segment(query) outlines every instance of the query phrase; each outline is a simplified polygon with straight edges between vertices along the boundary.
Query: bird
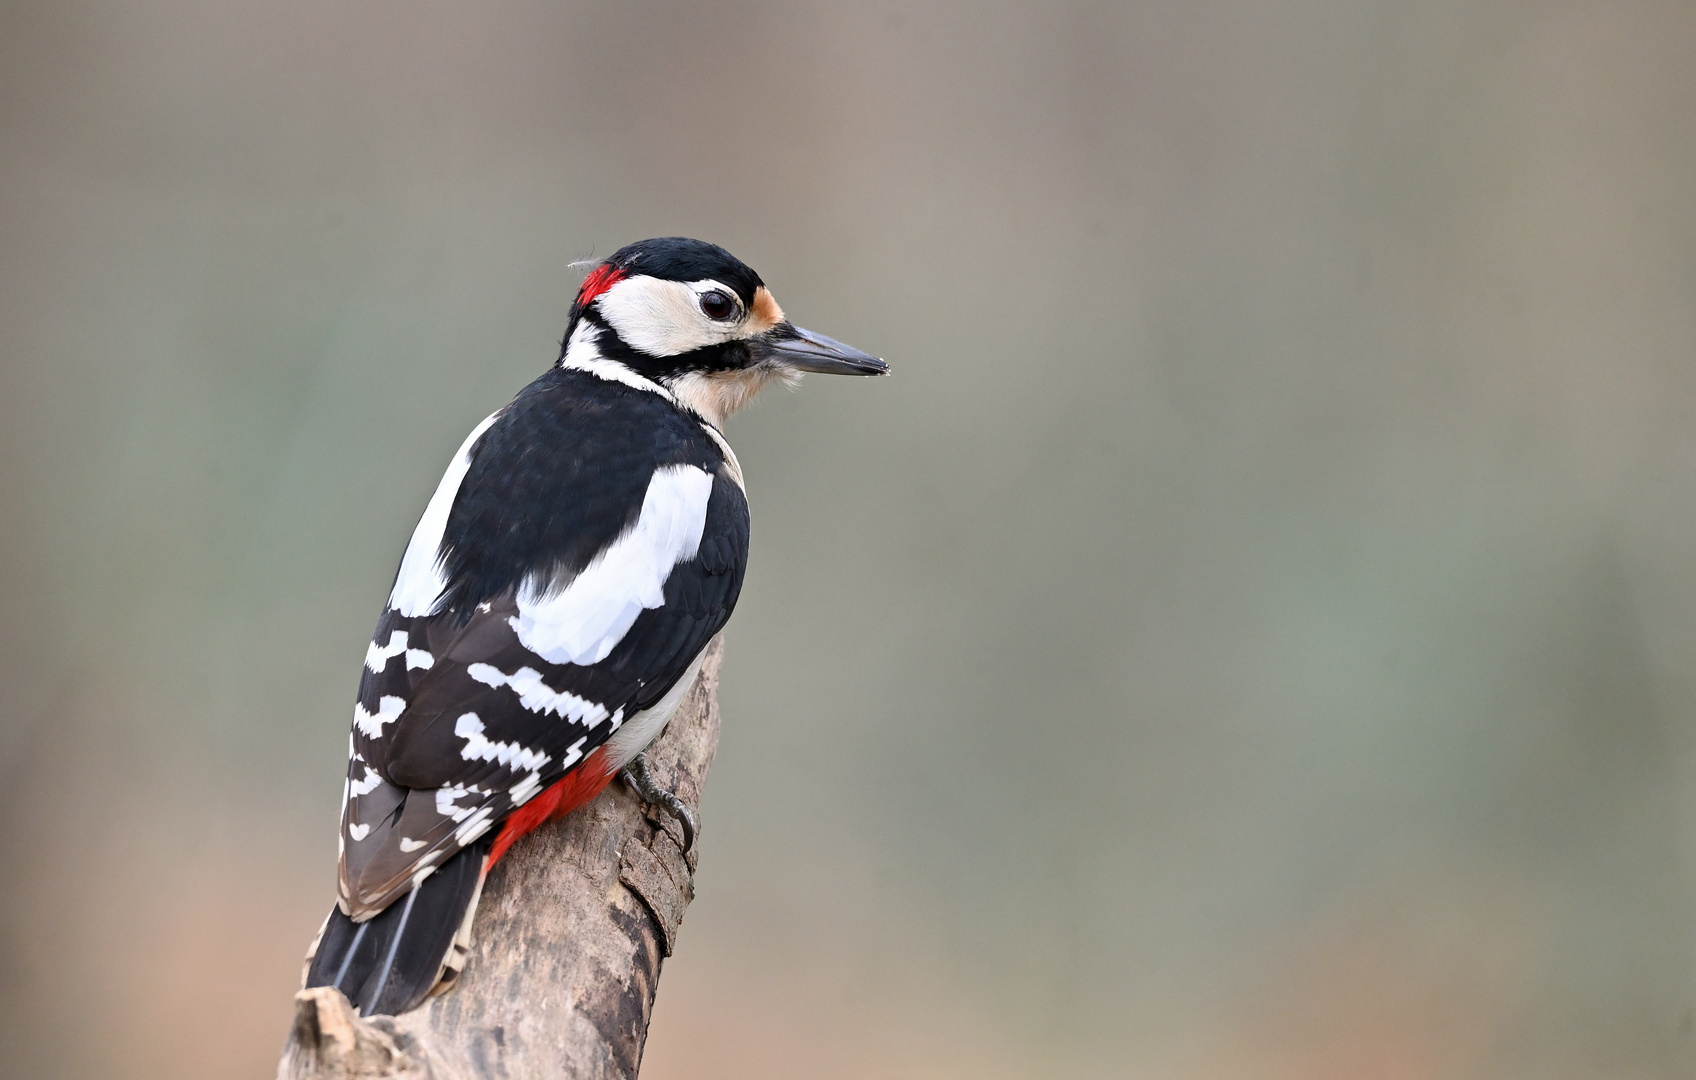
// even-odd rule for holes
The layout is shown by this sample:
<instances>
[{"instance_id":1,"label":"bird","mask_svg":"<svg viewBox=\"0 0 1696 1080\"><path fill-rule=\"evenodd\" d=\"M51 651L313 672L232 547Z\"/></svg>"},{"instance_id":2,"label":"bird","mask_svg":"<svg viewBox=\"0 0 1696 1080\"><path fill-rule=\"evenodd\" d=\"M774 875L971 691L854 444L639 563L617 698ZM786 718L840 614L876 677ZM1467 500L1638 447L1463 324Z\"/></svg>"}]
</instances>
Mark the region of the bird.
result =
<instances>
[{"instance_id":1,"label":"bird","mask_svg":"<svg viewBox=\"0 0 1696 1080\"><path fill-rule=\"evenodd\" d=\"M354 710L339 832L337 898L307 955L304 986L334 986L365 1016L402 1014L452 984L464 967L481 887L491 867L525 834L589 801L620 775L643 800L677 818L686 852L694 843L695 819L676 797L654 784L642 753L666 725L695 679L708 644L729 619L742 589L751 524L741 465L723 433L724 421L769 382L796 383L803 373L885 375L884 360L791 324L758 274L719 245L679 236L630 243L591 268L575 295L557 362L472 430L452 459L411 534L366 654Z\"/></svg>"}]
</instances>

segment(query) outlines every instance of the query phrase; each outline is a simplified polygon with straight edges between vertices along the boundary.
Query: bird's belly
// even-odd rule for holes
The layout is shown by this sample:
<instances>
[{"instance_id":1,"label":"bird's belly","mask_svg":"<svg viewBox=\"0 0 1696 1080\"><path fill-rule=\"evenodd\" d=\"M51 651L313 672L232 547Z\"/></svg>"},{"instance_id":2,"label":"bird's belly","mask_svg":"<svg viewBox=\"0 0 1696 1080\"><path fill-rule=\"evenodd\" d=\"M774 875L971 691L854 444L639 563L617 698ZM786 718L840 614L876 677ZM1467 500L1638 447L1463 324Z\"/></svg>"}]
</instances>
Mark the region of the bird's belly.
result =
<instances>
[{"instance_id":1,"label":"bird's belly","mask_svg":"<svg viewBox=\"0 0 1696 1080\"><path fill-rule=\"evenodd\" d=\"M603 752L607 759L608 773L616 773L643 751L661 732L692 687L699 672L706 651L703 647L683 674L662 699L651 707L636 714L626 721L612 734L604 745Z\"/></svg>"}]
</instances>

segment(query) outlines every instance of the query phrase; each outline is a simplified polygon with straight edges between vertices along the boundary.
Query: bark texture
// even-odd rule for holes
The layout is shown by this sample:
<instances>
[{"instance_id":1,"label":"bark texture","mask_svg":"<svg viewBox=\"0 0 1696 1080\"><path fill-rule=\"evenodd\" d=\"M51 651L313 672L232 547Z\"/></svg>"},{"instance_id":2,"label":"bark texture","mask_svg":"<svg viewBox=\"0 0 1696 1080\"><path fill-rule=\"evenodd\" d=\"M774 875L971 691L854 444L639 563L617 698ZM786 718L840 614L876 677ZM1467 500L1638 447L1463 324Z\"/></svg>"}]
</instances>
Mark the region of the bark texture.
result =
<instances>
[{"instance_id":1,"label":"bark texture","mask_svg":"<svg viewBox=\"0 0 1696 1080\"><path fill-rule=\"evenodd\" d=\"M401 1017L359 1018L339 991L321 987L297 993L295 1017L278 1070L279 1080L452 1080L558 1078L634 1080L637 1075L663 958L669 956L692 891L693 854L685 860L679 827L663 814L650 813L617 781L591 803L562 820L547 824L514 847L487 878L474 924L474 942L466 968L454 988ZM723 640L715 638L692 690L648 755L653 777L695 811L720 732L716 695Z\"/></svg>"}]
</instances>

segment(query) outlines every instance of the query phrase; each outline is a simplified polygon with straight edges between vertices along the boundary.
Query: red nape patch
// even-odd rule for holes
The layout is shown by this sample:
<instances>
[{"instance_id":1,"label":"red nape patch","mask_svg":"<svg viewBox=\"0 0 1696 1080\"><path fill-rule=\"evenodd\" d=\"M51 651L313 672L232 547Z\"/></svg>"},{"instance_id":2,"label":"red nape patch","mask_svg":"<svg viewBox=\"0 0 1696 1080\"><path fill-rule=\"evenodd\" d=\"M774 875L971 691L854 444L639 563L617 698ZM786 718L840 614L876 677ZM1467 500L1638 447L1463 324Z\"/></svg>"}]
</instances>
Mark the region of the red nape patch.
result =
<instances>
[{"instance_id":1,"label":"red nape patch","mask_svg":"<svg viewBox=\"0 0 1696 1080\"><path fill-rule=\"evenodd\" d=\"M607 770L604 753L597 749L575 769L524 804L507 817L492 846L485 868L492 868L513 843L551 818L565 815L590 801L606 787L612 776Z\"/></svg>"},{"instance_id":2,"label":"red nape patch","mask_svg":"<svg viewBox=\"0 0 1696 1080\"><path fill-rule=\"evenodd\" d=\"M602 264L590 273L582 283L576 301L578 308L587 307L594 299L609 289L626 276L625 271L610 264Z\"/></svg>"}]
</instances>

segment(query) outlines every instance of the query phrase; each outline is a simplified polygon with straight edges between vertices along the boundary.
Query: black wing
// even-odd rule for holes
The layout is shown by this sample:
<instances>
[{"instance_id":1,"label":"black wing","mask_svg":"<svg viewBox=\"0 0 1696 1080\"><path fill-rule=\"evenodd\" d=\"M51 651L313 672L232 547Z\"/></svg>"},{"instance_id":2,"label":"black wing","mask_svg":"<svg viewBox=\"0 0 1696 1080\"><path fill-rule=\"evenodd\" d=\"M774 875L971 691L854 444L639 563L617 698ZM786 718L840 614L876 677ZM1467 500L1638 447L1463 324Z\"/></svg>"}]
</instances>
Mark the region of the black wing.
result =
<instances>
[{"instance_id":1,"label":"black wing","mask_svg":"<svg viewBox=\"0 0 1696 1080\"><path fill-rule=\"evenodd\" d=\"M652 452L666 459L637 463L637 469L686 466L707 472L711 485L695 555L673 565L660 588L662 603L644 607L605 656L587 663L553 662L526 645L518 629L525 582L490 574L491 560L461 559L469 569L447 579L442 610L410 616L390 607L378 621L356 707L342 829L341 901L356 919L378 912L529 799L577 768L618 729L658 703L688 674L735 606L743 578L749 537L748 508L733 466L692 420L672 412L688 428ZM462 483L453 511L494 517L473 529L449 517L443 545L451 571L457 546L483 546L477 533L533 536L550 533L564 542L526 553L531 565L550 569L557 587L565 587L594 557L575 531L558 524L576 511L619 523L621 532L602 529L601 550L637 526L643 507L639 488L634 498L573 491L572 475L599 484L593 462L609 440L604 423L586 425L598 444L591 450L553 430L552 454L578 455L577 470L534 460L519 481L478 471L500 439L522 437L523 412L490 426ZM493 509L516 488L532 494L549 487L534 474L554 470L551 495L521 506L517 528ZM618 391L664 404L663 398L618 387ZM654 417L640 414L631 423L652 425ZM481 586L466 590L464 581L480 575Z\"/></svg>"}]
</instances>

